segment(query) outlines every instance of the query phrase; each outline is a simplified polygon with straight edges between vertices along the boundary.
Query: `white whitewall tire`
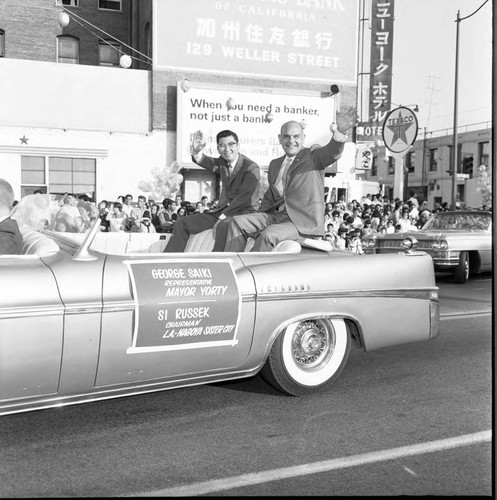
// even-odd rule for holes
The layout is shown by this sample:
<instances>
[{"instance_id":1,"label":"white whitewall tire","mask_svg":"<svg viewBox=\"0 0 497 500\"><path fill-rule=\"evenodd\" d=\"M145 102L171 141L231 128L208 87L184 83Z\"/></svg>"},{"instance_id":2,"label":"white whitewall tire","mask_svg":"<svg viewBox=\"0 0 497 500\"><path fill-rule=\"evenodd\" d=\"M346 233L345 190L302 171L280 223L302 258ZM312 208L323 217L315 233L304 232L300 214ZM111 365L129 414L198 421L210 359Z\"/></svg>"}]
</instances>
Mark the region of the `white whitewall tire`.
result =
<instances>
[{"instance_id":1,"label":"white whitewall tire","mask_svg":"<svg viewBox=\"0 0 497 500\"><path fill-rule=\"evenodd\" d=\"M270 384L282 391L292 395L302 395L325 390L339 375L347 361L350 349L350 338L345 321L341 319L314 318L300 321L290 324L276 339L261 373Z\"/></svg>"}]
</instances>

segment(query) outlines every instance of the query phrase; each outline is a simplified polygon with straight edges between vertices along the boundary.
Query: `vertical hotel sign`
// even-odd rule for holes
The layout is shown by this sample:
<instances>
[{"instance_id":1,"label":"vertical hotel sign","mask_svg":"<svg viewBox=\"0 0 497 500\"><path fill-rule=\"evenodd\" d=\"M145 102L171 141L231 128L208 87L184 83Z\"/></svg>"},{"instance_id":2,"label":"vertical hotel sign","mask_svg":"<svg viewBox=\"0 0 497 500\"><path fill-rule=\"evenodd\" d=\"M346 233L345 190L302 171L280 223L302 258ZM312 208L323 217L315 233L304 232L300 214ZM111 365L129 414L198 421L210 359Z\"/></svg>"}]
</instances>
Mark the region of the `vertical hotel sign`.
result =
<instances>
[{"instance_id":1,"label":"vertical hotel sign","mask_svg":"<svg viewBox=\"0 0 497 500\"><path fill-rule=\"evenodd\" d=\"M358 125L357 136L358 141L371 142L381 139L383 122L391 107L392 77L393 39L394 7L394 0L372 0L371 45L369 102L369 120Z\"/></svg>"}]
</instances>

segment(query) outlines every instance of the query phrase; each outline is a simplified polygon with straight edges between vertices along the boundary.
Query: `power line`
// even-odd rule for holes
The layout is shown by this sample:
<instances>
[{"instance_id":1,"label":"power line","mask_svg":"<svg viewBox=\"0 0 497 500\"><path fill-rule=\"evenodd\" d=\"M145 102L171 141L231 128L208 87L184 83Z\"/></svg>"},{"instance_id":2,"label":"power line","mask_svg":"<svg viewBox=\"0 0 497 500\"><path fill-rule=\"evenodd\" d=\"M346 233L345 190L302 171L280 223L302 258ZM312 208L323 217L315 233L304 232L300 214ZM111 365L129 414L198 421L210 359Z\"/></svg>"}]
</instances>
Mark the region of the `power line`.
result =
<instances>
[{"instance_id":1,"label":"power line","mask_svg":"<svg viewBox=\"0 0 497 500\"><path fill-rule=\"evenodd\" d=\"M62 12L64 12L78 24L83 28L89 32L100 40L107 44L115 50L120 53L121 51L107 40L101 36L97 33L93 31L84 24L85 23L104 34L106 37L110 38L115 41L148 60L149 61L144 61L137 57L130 54L129 53L129 57L147 64L152 64L153 60L147 55L146 55L110 34L86 20L72 11L68 10L63 6L57 3L55 4L61 8Z\"/></svg>"}]
</instances>

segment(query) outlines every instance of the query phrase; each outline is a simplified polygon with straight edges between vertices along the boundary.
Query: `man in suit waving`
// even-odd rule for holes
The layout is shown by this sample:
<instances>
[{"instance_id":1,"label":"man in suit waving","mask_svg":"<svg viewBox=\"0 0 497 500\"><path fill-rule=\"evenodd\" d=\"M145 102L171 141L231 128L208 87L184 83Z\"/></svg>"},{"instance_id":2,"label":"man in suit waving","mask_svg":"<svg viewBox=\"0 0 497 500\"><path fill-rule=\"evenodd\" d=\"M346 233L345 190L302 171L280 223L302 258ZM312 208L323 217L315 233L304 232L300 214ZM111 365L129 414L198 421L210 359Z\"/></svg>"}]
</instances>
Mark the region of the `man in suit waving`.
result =
<instances>
[{"instance_id":1,"label":"man in suit waving","mask_svg":"<svg viewBox=\"0 0 497 500\"><path fill-rule=\"evenodd\" d=\"M337 113L336 122L330 126L333 136L327 145L311 149L304 147L304 133L301 123L294 121L285 122L278 137L285 155L271 161L268 170L268 188L257 213L237 216L233 217L228 225L225 251L242 252L248 237L255 237L255 242L251 251L270 251L282 240L293 240L300 241L305 238L322 237L324 224L324 169L340 158L344 148L344 143L347 139L346 132L357 122L357 111L351 107L345 111Z\"/></svg>"},{"instance_id":2,"label":"man in suit waving","mask_svg":"<svg viewBox=\"0 0 497 500\"><path fill-rule=\"evenodd\" d=\"M163 252L181 252L185 249L189 236L213 228L215 235L215 242L213 251L223 251L225 243L228 218L234 215L251 213L256 211L259 203L259 183L260 173L259 166L253 161L239 152L240 147L237 134L229 130L222 130L216 137L220 158L213 158L201 153L206 144L203 134L200 130L193 135L191 152L193 161L200 166L213 173L220 175L222 186L218 204L213 209L176 219L171 238Z\"/></svg>"}]
</instances>

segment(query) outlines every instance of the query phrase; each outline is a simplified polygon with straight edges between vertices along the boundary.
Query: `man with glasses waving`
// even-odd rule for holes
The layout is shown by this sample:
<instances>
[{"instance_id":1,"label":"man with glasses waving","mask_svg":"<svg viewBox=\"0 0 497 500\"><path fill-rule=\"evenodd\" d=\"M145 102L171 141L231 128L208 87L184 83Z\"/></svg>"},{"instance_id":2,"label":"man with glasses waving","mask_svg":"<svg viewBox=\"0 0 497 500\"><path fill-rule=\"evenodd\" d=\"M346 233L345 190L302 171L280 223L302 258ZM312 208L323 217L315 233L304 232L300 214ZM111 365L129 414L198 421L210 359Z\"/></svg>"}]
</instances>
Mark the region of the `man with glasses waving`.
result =
<instances>
[{"instance_id":1,"label":"man with glasses waving","mask_svg":"<svg viewBox=\"0 0 497 500\"><path fill-rule=\"evenodd\" d=\"M184 251L190 235L199 233L212 228L215 234L215 242L213 251L223 251L225 245L227 225L230 216L252 213L256 211L259 203L259 185L260 173L259 166L253 161L239 152L239 142L237 134L229 130L223 130L216 135L218 151L221 157L215 158L209 157L202 152L206 144L206 140L202 131L198 131L193 134L191 149L192 158L195 163L209 171L220 176L221 180L221 191L218 204L213 209L181 218L178 218L174 225L173 232L164 252L180 252Z\"/></svg>"}]
</instances>

